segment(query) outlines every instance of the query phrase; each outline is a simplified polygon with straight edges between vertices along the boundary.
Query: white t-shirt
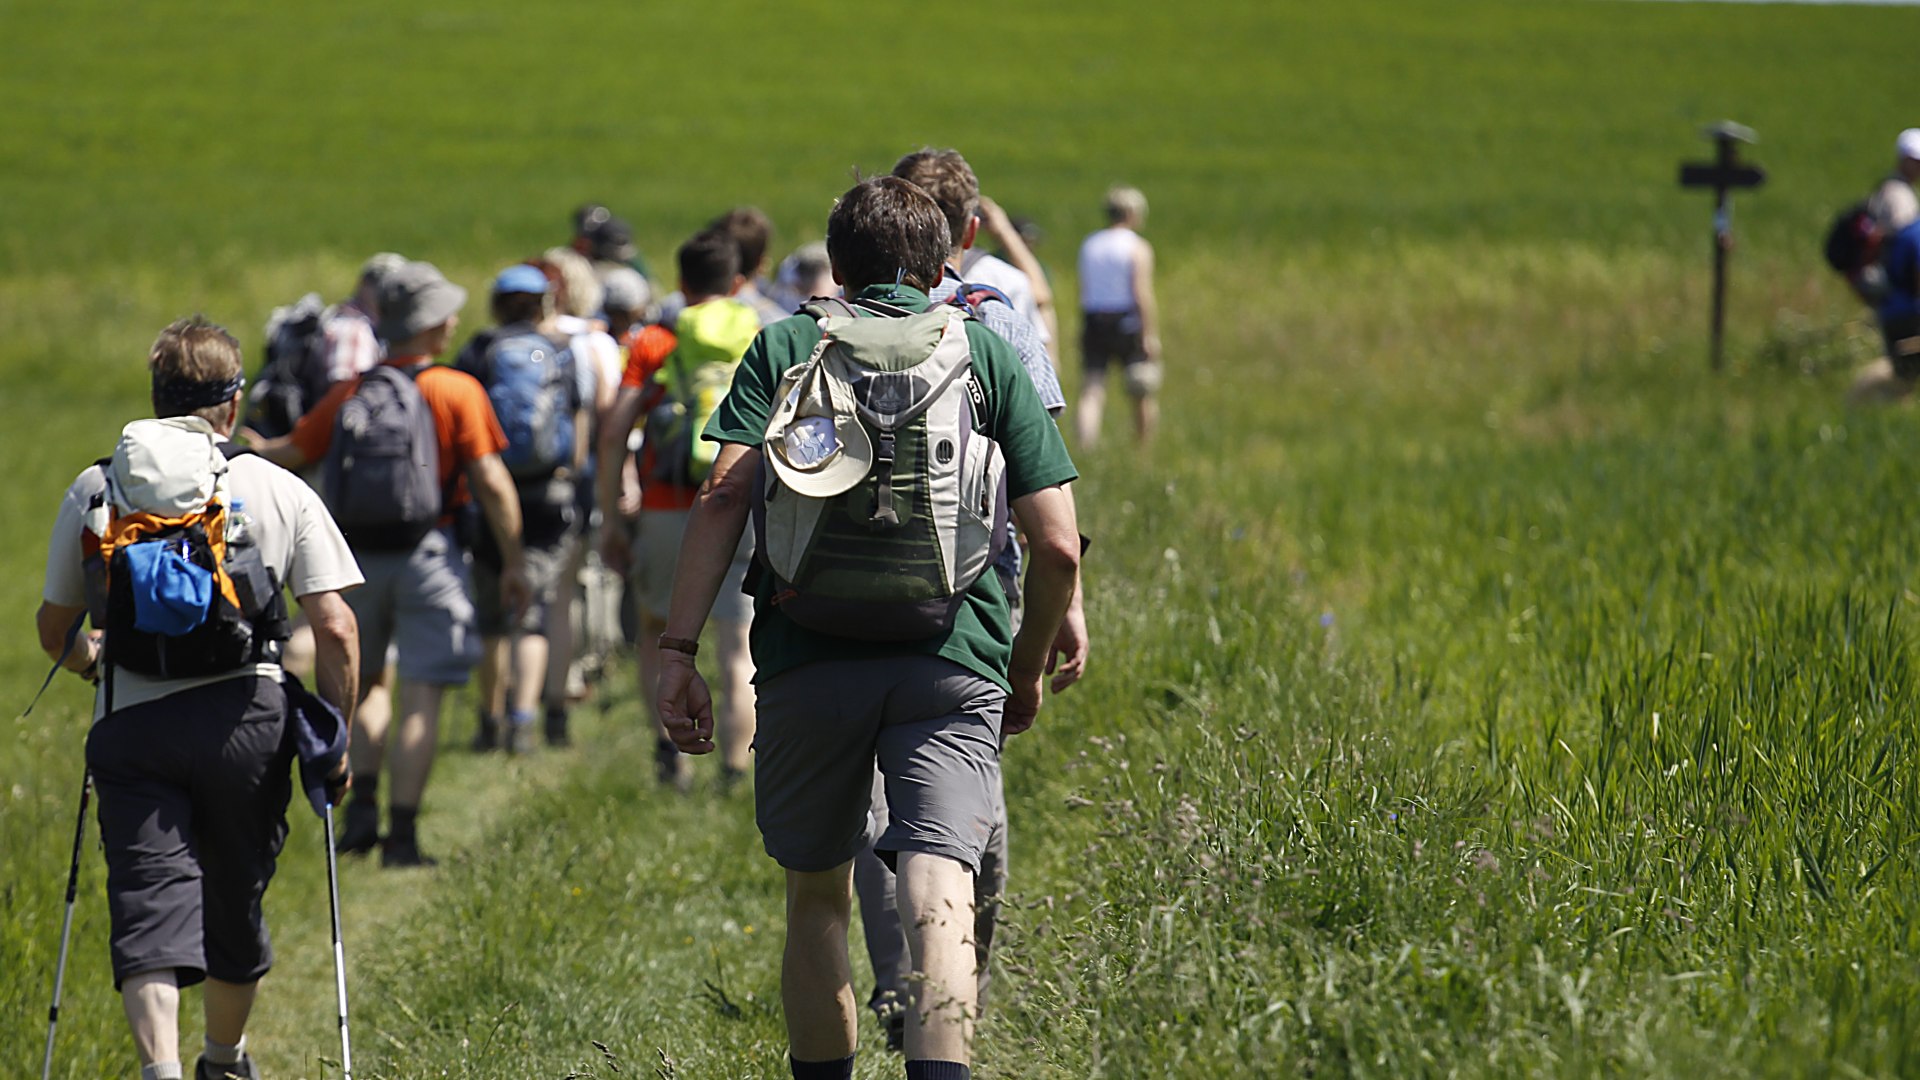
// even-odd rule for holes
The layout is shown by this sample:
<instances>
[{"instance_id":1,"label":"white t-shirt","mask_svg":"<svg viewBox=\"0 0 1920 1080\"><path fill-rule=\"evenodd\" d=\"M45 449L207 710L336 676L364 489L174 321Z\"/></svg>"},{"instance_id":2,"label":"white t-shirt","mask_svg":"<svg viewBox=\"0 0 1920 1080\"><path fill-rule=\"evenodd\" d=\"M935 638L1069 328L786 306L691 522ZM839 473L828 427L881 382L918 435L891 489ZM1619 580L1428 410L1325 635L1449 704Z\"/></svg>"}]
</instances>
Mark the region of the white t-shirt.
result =
<instances>
[{"instance_id":1,"label":"white t-shirt","mask_svg":"<svg viewBox=\"0 0 1920 1080\"><path fill-rule=\"evenodd\" d=\"M1920 218L1920 200L1911 184L1897 174L1886 179L1868 200L1868 211L1886 234L1890 236Z\"/></svg>"},{"instance_id":2,"label":"white t-shirt","mask_svg":"<svg viewBox=\"0 0 1920 1080\"><path fill-rule=\"evenodd\" d=\"M265 564L295 597L353 588L365 581L357 562L318 494L298 477L256 455L243 455L229 461L228 487L237 516L242 515ZM87 509L107 485L103 469L91 465L76 478L63 498L50 538L43 597L48 603L70 607L84 607L88 601L80 545ZM115 709L146 703L185 690L243 676L258 675L280 681L283 672L278 664L263 663L212 676L163 680L120 669L112 674ZM96 718L104 712L104 685L96 702Z\"/></svg>"},{"instance_id":3,"label":"white t-shirt","mask_svg":"<svg viewBox=\"0 0 1920 1080\"><path fill-rule=\"evenodd\" d=\"M1079 254L1079 273L1082 311L1090 313L1124 314L1139 310L1134 291L1135 269L1142 240L1132 229L1116 225L1091 234L1084 242Z\"/></svg>"},{"instance_id":4,"label":"white t-shirt","mask_svg":"<svg viewBox=\"0 0 1920 1080\"><path fill-rule=\"evenodd\" d=\"M963 281L991 286L1005 294L1016 311L1028 320L1043 343L1049 343L1051 339L1037 304L1032 283L1027 274L1013 264L973 247L964 254L960 271Z\"/></svg>"},{"instance_id":5,"label":"white t-shirt","mask_svg":"<svg viewBox=\"0 0 1920 1080\"><path fill-rule=\"evenodd\" d=\"M618 387L625 367L625 359L617 342L590 320L562 315L555 318L555 328L569 336L569 348L575 360L576 384L584 406L591 414L595 412L600 387Z\"/></svg>"}]
</instances>

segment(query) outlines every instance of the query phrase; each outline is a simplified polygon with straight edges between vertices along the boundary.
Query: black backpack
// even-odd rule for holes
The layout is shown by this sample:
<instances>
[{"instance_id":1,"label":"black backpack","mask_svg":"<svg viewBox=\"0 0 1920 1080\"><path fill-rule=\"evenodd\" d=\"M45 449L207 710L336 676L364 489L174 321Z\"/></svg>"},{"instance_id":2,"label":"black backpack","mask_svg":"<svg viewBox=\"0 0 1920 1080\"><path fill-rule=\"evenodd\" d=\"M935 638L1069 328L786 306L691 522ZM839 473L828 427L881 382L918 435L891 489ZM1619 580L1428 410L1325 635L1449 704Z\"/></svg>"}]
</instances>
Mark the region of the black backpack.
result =
<instances>
[{"instance_id":1,"label":"black backpack","mask_svg":"<svg viewBox=\"0 0 1920 1080\"><path fill-rule=\"evenodd\" d=\"M1826 234L1823 252L1826 261L1831 268L1844 276L1851 277L1874 263L1878 258L1882 235L1879 225L1870 212L1867 203L1863 201L1850 206L1835 217Z\"/></svg>"},{"instance_id":2,"label":"black backpack","mask_svg":"<svg viewBox=\"0 0 1920 1080\"><path fill-rule=\"evenodd\" d=\"M266 438L276 438L289 433L306 411L314 405L330 386L329 347L325 331L327 308L317 293L309 293L293 304L275 309L267 323L264 359L249 393L247 424Z\"/></svg>"},{"instance_id":3,"label":"black backpack","mask_svg":"<svg viewBox=\"0 0 1920 1080\"><path fill-rule=\"evenodd\" d=\"M439 478L439 443L434 418L415 383L418 372L381 364L368 371L338 410L323 472L322 495L346 539L359 551L409 551L431 531L440 519L447 498Z\"/></svg>"}]
</instances>

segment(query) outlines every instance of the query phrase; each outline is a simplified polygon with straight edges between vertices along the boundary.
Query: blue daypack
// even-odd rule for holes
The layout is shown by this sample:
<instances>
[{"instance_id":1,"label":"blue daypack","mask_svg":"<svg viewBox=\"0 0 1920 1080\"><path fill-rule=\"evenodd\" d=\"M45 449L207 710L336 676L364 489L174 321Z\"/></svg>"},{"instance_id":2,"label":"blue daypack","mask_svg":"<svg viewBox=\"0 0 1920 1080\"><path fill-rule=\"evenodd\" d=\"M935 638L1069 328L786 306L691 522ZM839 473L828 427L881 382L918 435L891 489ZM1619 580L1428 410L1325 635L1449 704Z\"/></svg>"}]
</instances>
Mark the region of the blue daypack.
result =
<instances>
[{"instance_id":1,"label":"blue daypack","mask_svg":"<svg viewBox=\"0 0 1920 1080\"><path fill-rule=\"evenodd\" d=\"M524 323L501 328L494 334L473 374L483 383L509 444L501 458L517 481L543 480L572 462L579 433L575 429L575 416L581 406L571 351Z\"/></svg>"}]
</instances>

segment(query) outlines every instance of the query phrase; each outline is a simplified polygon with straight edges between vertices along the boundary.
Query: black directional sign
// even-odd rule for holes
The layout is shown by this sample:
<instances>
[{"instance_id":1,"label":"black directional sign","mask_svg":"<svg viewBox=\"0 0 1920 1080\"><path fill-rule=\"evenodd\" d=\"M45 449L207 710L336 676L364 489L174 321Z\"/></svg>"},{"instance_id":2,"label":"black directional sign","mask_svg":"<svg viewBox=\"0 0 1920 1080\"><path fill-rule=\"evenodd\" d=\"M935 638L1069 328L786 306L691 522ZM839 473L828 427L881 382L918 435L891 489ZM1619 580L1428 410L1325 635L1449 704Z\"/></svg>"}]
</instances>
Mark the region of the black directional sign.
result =
<instances>
[{"instance_id":1,"label":"black directional sign","mask_svg":"<svg viewBox=\"0 0 1920 1080\"><path fill-rule=\"evenodd\" d=\"M1739 145L1756 143L1757 137L1751 129L1729 120L1706 128L1701 133L1716 144L1716 160L1710 163L1683 162L1678 173L1682 188L1704 188L1713 190L1716 200L1714 223L1713 302L1711 320L1711 364L1717 371L1722 365L1724 306L1728 254L1733 246L1731 193L1736 190L1756 188L1764 183L1767 174L1760 166L1739 162Z\"/></svg>"}]
</instances>

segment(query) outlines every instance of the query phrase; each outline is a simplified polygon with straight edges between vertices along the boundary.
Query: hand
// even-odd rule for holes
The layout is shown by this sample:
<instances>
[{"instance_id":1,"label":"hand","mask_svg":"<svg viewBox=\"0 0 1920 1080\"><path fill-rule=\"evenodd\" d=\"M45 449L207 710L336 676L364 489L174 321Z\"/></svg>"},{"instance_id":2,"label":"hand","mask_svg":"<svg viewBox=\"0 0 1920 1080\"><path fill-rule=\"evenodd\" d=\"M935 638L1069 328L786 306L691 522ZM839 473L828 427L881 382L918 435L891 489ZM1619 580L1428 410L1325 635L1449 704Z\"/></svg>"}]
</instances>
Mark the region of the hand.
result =
<instances>
[{"instance_id":1,"label":"hand","mask_svg":"<svg viewBox=\"0 0 1920 1080\"><path fill-rule=\"evenodd\" d=\"M1009 673L1011 692L1004 707L1002 734L1004 739L1024 732L1032 726L1042 705L1042 684L1044 673L1038 670L1028 674L1014 671Z\"/></svg>"},{"instance_id":2,"label":"hand","mask_svg":"<svg viewBox=\"0 0 1920 1080\"><path fill-rule=\"evenodd\" d=\"M979 209L982 224L990 235L1004 242L1004 238L1011 234L1018 234L1007 214L995 201L983 194L980 198Z\"/></svg>"},{"instance_id":3,"label":"hand","mask_svg":"<svg viewBox=\"0 0 1920 1080\"><path fill-rule=\"evenodd\" d=\"M514 614L516 619L524 614L532 598L532 591L526 575L524 558L509 561L501 570L499 587L502 601Z\"/></svg>"},{"instance_id":4,"label":"hand","mask_svg":"<svg viewBox=\"0 0 1920 1080\"><path fill-rule=\"evenodd\" d=\"M236 433L239 439L250 447L257 447L267 441L256 429L243 425Z\"/></svg>"},{"instance_id":5,"label":"hand","mask_svg":"<svg viewBox=\"0 0 1920 1080\"><path fill-rule=\"evenodd\" d=\"M1050 684L1051 691L1057 694L1069 688L1083 677L1090 646L1083 606L1077 593L1063 621L1052 646L1046 672L1054 676Z\"/></svg>"},{"instance_id":6,"label":"hand","mask_svg":"<svg viewBox=\"0 0 1920 1080\"><path fill-rule=\"evenodd\" d=\"M1161 342L1158 334L1148 334L1142 338L1142 351L1149 361L1158 361L1161 357Z\"/></svg>"},{"instance_id":7,"label":"hand","mask_svg":"<svg viewBox=\"0 0 1920 1080\"><path fill-rule=\"evenodd\" d=\"M352 773L349 761L343 757L338 766L327 779L326 795L329 803L336 806L341 804L352 785Z\"/></svg>"},{"instance_id":8,"label":"hand","mask_svg":"<svg viewBox=\"0 0 1920 1080\"><path fill-rule=\"evenodd\" d=\"M690 656L664 648L661 652L661 670L657 694L657 709L668 736L681 751L688 754L704 754L714 751L713 733L715 726L711 693Z\"/></svg>"}]
</instances>

